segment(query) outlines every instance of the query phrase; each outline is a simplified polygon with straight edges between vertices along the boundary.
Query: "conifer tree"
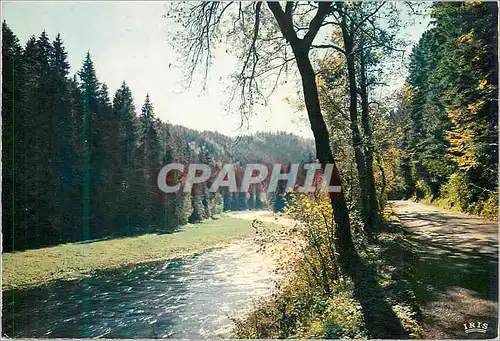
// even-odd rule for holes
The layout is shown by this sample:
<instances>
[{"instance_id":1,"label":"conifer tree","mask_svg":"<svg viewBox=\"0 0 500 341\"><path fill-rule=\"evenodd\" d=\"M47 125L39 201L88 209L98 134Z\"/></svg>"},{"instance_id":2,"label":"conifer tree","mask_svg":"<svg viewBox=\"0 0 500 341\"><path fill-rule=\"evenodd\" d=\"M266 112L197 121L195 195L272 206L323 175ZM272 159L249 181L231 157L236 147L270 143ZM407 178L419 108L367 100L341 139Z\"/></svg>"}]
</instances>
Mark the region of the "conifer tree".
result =
<instances>
[{"instance_id":1,"label":"conifer tree","mask_svg":"<svg viewBox=\"0 0 500 341\"><path fill-rule=\"evenodd\" d=\"M160 150L158 130L158 124L154 112L154 108L147 93L146 98L139 117L138 132L137 167L139 174L141 200L137 203L140 208L139 219L142 225L148 228L152 228L161 216L163 212L162 208L163 202L161 193L157 187L157 175L160 168Z\"/></svg>"},{"instance_id":2,"label":"conifer tree","mask_svg":"<svg viewBox=\"0 0 500 341\"><path fill-rule=\"evenodd\" d=\"M91 211L91 197L93 191L96 178L100 170L92 166L98 166L99 161L94 155L98 152L92 147L98 146L99 138L97 127L98 99L98 94L100 85L97 79L94 67L89 53L87 53L81 69L79 73L80 81L80 90L82 94L82 140L83 172L82 197L83 202L82 233L81 237L85 240L89 239L91 235L92 222L95 212Z\"/></svg>"},{"instance_id":3,"label":"conifer tree","mask_svg":"<svg viewBox=\"0 0 500 341\"><path fill-rule=\"evenodd\" d=\"M22 49L18 39L4 21L2 25L2 148L2 227L4 251L16 249L16 244L24 244L25 240L16 241L20 235L24 237L25 233L19 233L27 226L23 224L24 214L18 212L25 212L26 204L25 198L18 193L24 193L23 183L22 179L26 176L24 167L25 155L23 140L25 126L20 104L22 103L21 83L22 75Z\"/></svg>"},{"instance_id":4,"label":"conifer tree","mask_svg":"<svg viewBox=\"0 0 500 341\"><path fill-rule=\"evenodd\" d=\"M134 225L135 217L132 211L134 210L137 196L137 182L135 168L136 143L135 114L135 107L133 101L132 92L124 81L121 86L115 93L113 100L113 111L114 119L117 123L118 136L116 147L117 148L116 155L117 162L115 166L117 170L115 184L119 190L119 194L116 223L119 227L118 233L123 234L131 234Z\"/></svg>"},{"instance_id":5,"label":"conifer tree","mask_svg":"<svg viewBox=\"0 0 500 341\"><path fill-rule=\"evenodd\" d=\"M50 76L50 82L51 88L47 89L51 98L51 135L52 139L51 142L52 147L50 152L52 163L52 168L55 185L54 197L55 205L54 219L52 221L52 225L54 238L60 242L71 239L72 235L72 231L66 231L69 226L75 226L75 215L71 214L72 201L77 192L76 177L77 151L74 147L74 136L75 126L71 110L72 103L70 83L68 76L70 67L67 59L67 55L60 35L58 34L52 45L53 47L49 56Z\"/></svg>"}]
</instances>

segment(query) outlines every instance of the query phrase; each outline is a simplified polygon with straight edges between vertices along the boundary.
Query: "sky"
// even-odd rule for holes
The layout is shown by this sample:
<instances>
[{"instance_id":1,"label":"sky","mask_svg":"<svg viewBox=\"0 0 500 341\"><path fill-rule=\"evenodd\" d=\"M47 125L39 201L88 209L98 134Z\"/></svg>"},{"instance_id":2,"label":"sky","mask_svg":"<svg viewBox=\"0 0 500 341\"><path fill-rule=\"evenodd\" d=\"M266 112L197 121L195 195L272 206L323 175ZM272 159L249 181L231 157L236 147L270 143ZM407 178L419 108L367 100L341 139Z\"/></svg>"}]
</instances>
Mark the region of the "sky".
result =
<instances>
[{"instance_id":1,"label":"sky","mask_svg":"<svg viewBox=\"0 0 500 341\"><path fill-rule=\"evenodd\" d=\"M157 1L145 2L126 1L120 2L104 1L79 2L63 1L46 2L38 1L2 1L2 17L24 45L31 35L39 36L44 29L52 41L59 32L68 53L71 75L75 74L81 66L86 52L90 52L99 80L107 84L112 96L124 80L132 91L138 111L148 92L157 116L164 121L200 130L214 130L224 134L233 136L238 134L259 131L287 131L306 137L313 137L304 112L299 112L285 101L285 97L296 91L297 84L290 84L277 90L267 107L260 106L256 110L256 115L251 118L248 130L240 130L240 116L235 112L226 112L224 105L227 100L227 89L229 85L226 80L234 63L234 58L227 55L217 56L211 69L207 88L203 91L201 84L195 82L187 91L182 66L168 39L169 19L164 18L167 8L165 3ZM427 26L427 22L408 28L405 33L411 41L416 42Z\"/></svg>"}]
</instances>

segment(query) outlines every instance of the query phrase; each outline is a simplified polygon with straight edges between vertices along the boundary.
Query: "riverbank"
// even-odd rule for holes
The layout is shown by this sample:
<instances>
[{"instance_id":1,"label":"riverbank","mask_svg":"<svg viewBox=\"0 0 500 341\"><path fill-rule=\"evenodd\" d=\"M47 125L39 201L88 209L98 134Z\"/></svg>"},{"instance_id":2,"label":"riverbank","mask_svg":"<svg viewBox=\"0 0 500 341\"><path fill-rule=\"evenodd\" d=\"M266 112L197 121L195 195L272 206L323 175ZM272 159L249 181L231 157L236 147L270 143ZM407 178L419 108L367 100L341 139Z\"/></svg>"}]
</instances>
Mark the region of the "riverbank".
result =
<instances>
[{"instance_id":1,"label":"riverbank","mask_svg":"<svg viewBox=\"0 0 500 341\"><path fill-rule=\"evenodd\" d=\"M230 215L225 215L215 220L209 220L196 224L188 224L177 232L169 234L147 234L142 236L122 238L79 244L74 243L39 249L2 254L2 290L6 290L46 284L55 280L70 280L92 275L95 271L116 268L129 265L153 261L164 260L187 256L225 245L234 241L252 237L256 234L252 219L240 218ZM280 225L269 220L262 222L266 229L278 229ZM256 211L256 216L265 214Z\"/></svg>"},{"instance_id":2,"label":"riverbank","mask_svg":"<svg viewBox=\"0 0 500 341\"><path fill-rule=\"evenodd\" d=\"M401 227L393 209L388 209L384 216L384 230L372 245L361 239L356 239L357 250L360 258L359 263L350 276L341 276L330 283L330 290L325 292L323 280L315 275L320 264L313 258L315 250L307 247L304 254L309 261L296 263L286 283L282 283L280 291L273 297L263 299L256 304L251 312L240 318L235 319L235 326L231 338L248 339L256 338L265 339L290 338L297 339L355 339L378 338L419 338L421 334L421 326L418 317L419 308L414 297L413 289L408 282L412 277L413 267L411 255L405 253L406 241L406 232Z\"/></svg>"}]
</instances>

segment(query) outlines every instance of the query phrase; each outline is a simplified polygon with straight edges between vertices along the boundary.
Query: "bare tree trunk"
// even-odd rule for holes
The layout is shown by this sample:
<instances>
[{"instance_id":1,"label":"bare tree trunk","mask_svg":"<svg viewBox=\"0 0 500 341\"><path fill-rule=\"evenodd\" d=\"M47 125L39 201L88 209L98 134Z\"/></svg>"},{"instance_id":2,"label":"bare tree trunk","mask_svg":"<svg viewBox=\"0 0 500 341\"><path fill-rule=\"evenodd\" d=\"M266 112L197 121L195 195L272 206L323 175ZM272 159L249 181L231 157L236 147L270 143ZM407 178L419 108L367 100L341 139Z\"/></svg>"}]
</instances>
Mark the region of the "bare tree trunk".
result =
<instances>
[{"instance_id":1,"label":"bare tree trunk","mask_svg":"<svg viewBox=\"0 0 500 341\"><path fill-rule=\"evenodd\" d=\"M368 226L372 229L366 231L369 236L378 228L379 222L379 207L376 196L375 184L373 166L373 151L372 132L369 117L369 106L367 85L365 51L362 49L360 57L360 71L361 77L360 81L362 109L361 114L361 119L364 135L364 139L365 147L364 151L365 155L365 182L366 200L370 209L366 218L372 223Z\"/></svg>"},{"instance_id":2,"label":"bare tree trunk","mask_svg":"<svg viewBox=\"0 0 500 341\"><path fill-rule=\"evenodd\" d=\"M302 80L304 96L308 116L315 141L317 157L320 162L323 166L328 163L333 164L333 174L329 185L341 186L341 182L340 175L335 163L329 142L329 134L321 111L315 74L308 55L308 49L304 49L292 46ZM336 243L336 248L340 255L340 261L342 265L346 266L353 260L352 255L355 251L352 239L348 211L343 190L339 193L329 193L331 203L336 227L335 231Z\"/></svg>"},{"instance_id":3,"label":"bare tree trunk","mask_svg":"<svg viewBox=\"0 0 500 341\"><path fill-rule=\"evenodd\" d=\"M380 191L379 195L378 200L380 207L380 211L384 207L386 202L387 202L387 198L385 198L386 182L386 177L381 156L379 153L376 153L376 160L380 171L381 177L381 182Z\"/></svg>"},{"instance_id":4,"label":"bare tree trunk","mask_svg":"<svg viewBox=\"0 0 500 341\"><path fill-rule=\"evenodd\" d=\"M267 2L268 6L276 19L282 33L292 48L302 80L304 98L309 120L315 141L317 157L323 167L328 163L332 164L333 172L330 185L341 186L340 175L335 163L329 141L329 134L321 110L315 75L309 56L309 50L313 41L325 18L331 10L331 2L319 2L317 11L309 26L309 30L302 39L298 38L294 29L292 16L293 8L293 2L287 2L284 12L278 2ZM333 212L333 218L336 224L335 237L336 249L339 253L339 260L342 267L347 272L355 266L359 258L357 254L352 240L349 215L343 191L336 193L329 193L330 200Z\"/></svg>"},{"instance_id":5,"label":"bare tree trunk","mask_svg":"<svg viewBox=\"0 0 500 341\"><path fill-rule=\"evenodd\" d=\"M353 37L349 34L349 29L345 20L345 16L343 16L341 26L346 56L348 76L349 86L350 108L350 125L352 137L352 143L354 150L355 158L359 180L360 196L362 208L362 213L365 232L370 236L372 229L372 222L370 218L370 213L371 209L367 194L368 194L366 177L365 158L362 148L362 143L361 136L358 124L357 92L356 75L354 55L353 53L354 45Z\"/></svg>"}]
</instances>

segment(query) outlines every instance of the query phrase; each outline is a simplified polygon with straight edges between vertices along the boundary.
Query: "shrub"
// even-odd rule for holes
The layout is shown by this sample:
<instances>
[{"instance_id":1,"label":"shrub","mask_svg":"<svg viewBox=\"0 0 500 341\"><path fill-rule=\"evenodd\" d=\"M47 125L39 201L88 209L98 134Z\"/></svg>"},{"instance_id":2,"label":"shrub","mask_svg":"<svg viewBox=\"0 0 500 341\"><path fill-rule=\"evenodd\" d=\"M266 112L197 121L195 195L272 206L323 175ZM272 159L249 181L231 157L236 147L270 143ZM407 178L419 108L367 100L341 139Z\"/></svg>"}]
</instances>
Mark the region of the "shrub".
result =
<instances>
[{"instance_id":1,"label":"shrub","mask_svg":"<svg viewBox=\"0 0 500 341\"><path fill-rule=\"evenodd\" d=\"M477 212L474 212L479 215L483 218L492 221L498 221L498 211L499 201L498 192L494 192L496 193L491 193L487 200L483 202L480 202L477 206Z\"/></svg>"},{"instance_id":2,"label":"shrub","mask_svg":"<svg viewBox=\"0 0 500 341\"><path fill-rule=\"evenodd\" d=\"M432 190L430 186L423 180L417 180L415 184L415 195L417 200L419 199L428 198L432 197Z\"/></svg>"},{"instance_id":3,"label":"shrub","mask_svg":"<svg viewBox=\"0 0 500 341\"><path fill-rule=\"evenodd\" d=\"M465 174L459 173L455 173L450 176L450 178L441 188L441 198L445 200L448 204L450 208L455 208L460 210L464 212L469 212L469 205L473 202L472 193L471 189L469 187L467 178Z\"/></svg>"},{"instance_id":4,"label":"shrub","mask_svg":"<svg viewBox=\"0 0 500 341\"><path fill-rule=\"evenodd\" d=\"M305 246L303 252L303 267L309 271L316 282L326 295L330 294L332 282L338 279L340 274L340 269L335 248L334 225L330 201L327 193L323 192L308 194L291 194L288 199L286 213L301 223L296 229L300 239L305 240Z\"/></svg>"},{"instance_id":5,"label":"shrub","mask_svg":"<svg viewBox=\"0 0 500 341\"><path fill-rule=\"evenodd\" d=\"M255 338L298 338L302 339L323 338L366 338L367 334L360 305L352 296L352 283L337 281L330 296L321 295L320 292L307 284L308 280L303 277L304 273L298 272L302 274L294 277L277 298L260 302L257 309L242 319L235 319L235 328L233 332L233 337L246 339Z\"/></svg>"}]
</instances>

